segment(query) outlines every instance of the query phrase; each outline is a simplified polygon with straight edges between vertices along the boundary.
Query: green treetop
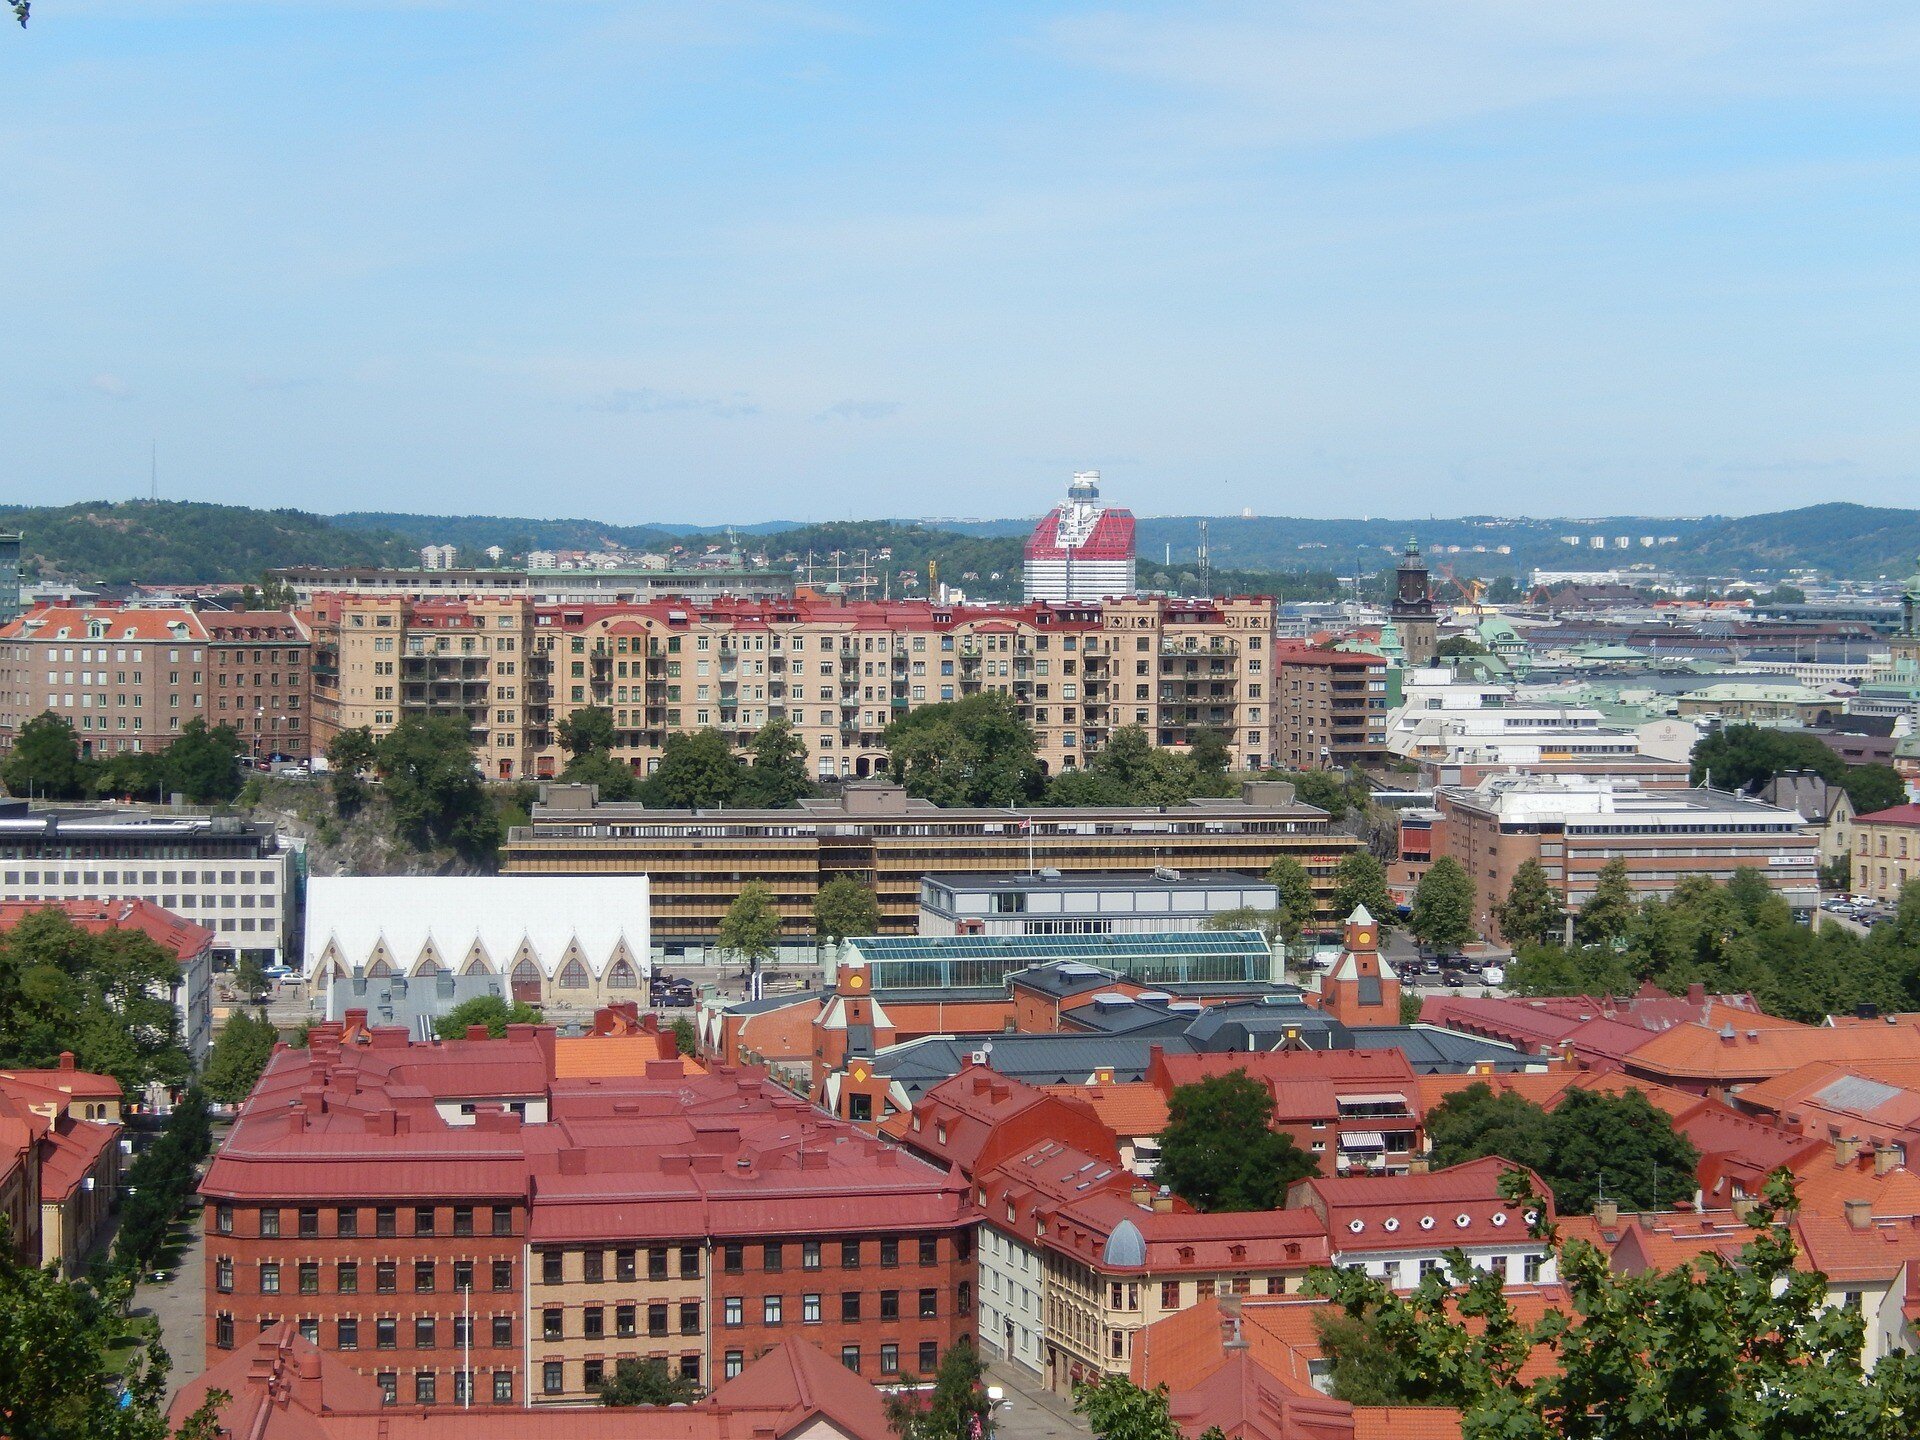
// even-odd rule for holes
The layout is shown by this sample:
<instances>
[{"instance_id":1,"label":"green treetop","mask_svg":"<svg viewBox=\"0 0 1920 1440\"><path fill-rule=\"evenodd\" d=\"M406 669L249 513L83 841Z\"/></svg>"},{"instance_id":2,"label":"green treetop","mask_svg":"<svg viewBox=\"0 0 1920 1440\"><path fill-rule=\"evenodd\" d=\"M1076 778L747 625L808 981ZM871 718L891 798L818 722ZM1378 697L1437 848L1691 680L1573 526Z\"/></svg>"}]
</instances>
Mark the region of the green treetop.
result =
<instances>
[{"instance_id":1,"label":"green treetop","mask_svg":"<svg viewBox=\"0 0 1920 1440\"><path fill-rule=\"evenodd\" d=\"M1161 1135L1161 1159L1155 1176L1201 1211L1246 1211L1276 1208L1291 1182L1319 1173L1313 1157L1299 1150L1290 1137L1271 1128L1275 1108L1269 1090L1241 1068L1188 1085L1175 1087L1169 1099L1168 1121Z\"/></svg>"}]
</instances>

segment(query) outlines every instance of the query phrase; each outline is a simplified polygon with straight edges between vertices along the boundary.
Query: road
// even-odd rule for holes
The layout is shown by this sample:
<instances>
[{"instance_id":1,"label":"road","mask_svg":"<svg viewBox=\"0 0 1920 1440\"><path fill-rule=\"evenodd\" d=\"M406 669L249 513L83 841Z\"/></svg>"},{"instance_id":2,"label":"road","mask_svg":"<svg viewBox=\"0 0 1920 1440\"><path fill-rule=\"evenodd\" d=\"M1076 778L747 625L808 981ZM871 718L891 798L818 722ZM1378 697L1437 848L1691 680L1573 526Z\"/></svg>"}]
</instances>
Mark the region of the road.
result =
<instances>
[{"instance_id":1,"label":"road","mask_svg":"<svg viewBox=\"0 0 1920 1440\"><path fill-rule=\"evenodd\" d=\"M1073 1413L1070 1403L1046 1390L1039 1380L1021 1367L1000 1361L989 1361L987 1377L988 1385L1001 1387L1006 1395L1002 1408L994 1413L993 1428L994 1440L1090 1440L1091 1432L1085 1421Z\"/></svg>"},{"instance_id":2,"label":"road","mask_svg":"<svg viewBox=\"0 0 1920 1440\"><path fill-rule=\"evenodd\" d=\"M190 1206L184 1218L189 1239L165 1282L146 1281L136 1289L133 1312L151 1314L158 1320L161 1342L172 1360L171 1382L177 1386L198 1376L205 1367L204 1242L197 1200ZM224 1135L224 1126L216 1129L216 1147Z\"/></svg>"}]
</instances>

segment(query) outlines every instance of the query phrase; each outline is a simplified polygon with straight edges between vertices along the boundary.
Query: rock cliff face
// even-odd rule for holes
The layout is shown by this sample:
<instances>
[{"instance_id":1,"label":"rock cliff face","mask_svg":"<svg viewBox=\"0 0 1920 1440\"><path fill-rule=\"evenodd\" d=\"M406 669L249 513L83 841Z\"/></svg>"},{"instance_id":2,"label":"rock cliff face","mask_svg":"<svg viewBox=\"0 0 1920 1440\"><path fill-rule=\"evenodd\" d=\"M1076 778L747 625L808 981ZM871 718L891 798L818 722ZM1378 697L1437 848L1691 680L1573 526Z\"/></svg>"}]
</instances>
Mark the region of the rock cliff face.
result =
<instances>
[{"instance_id":1,"label":"rock cliff face","mask_svg":"<svg viewBox=\"0 0 1920 1440\"><path fill-rule=\"evenodd\" d=\"M260 777L249 785L253 817L274 822L284 833L305 842L309 875L469 875L491 873L493 867L478 865L446 848L422 850L394 832L388 807L376 792L354 815L342 818L334 808L324 779L296 780Z\"/></svg>"}]
</instances>

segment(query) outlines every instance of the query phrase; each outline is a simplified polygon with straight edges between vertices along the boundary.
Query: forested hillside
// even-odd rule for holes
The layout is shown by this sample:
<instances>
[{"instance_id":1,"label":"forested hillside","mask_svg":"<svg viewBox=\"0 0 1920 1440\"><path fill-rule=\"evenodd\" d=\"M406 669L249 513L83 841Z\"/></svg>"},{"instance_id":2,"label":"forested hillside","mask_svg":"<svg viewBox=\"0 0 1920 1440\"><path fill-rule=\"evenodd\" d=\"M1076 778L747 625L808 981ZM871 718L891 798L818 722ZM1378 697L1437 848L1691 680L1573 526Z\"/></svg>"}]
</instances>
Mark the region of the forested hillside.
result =
<instances>
[{"instance_id":1,"label":"forested hillside","mask_svg":"<svg viewBox=\"0 0 1920 1440\"><path fill-rule=\"evenodd\" d=\"M389 535L334 527L326 518L295 510L258 510L244 507L170 501L86 502L62 507L0 506L0 525L24 533L23 554L30 575L110 583L137 581L173 583L255 579L267 568L301 564L403 564L411 552L405 543Z\"/></svg>"}]
</instances>

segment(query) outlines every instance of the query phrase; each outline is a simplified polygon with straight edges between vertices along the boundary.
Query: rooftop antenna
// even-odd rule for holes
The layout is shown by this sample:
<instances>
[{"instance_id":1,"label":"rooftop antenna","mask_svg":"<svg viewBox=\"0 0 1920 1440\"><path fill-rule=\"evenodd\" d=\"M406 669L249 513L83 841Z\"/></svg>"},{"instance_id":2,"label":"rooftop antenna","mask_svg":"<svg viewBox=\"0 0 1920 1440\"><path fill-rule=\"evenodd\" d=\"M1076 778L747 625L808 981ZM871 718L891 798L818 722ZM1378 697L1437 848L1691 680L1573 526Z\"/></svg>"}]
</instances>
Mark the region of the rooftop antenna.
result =
<instances>
[{"instance_id":1,"label":"rooftop antenna","mask_svg":"<svg viewBox=\"0 0 1920 1440\"><path fill-rule=\"evenodd\" d=\"M1210 576L1210 558L1208 542L1208 520L1201 519L1198 526L1199 534L1197 556L1197 565L1201 594L1211 595Z\"/></svg>"}]
</instances>

